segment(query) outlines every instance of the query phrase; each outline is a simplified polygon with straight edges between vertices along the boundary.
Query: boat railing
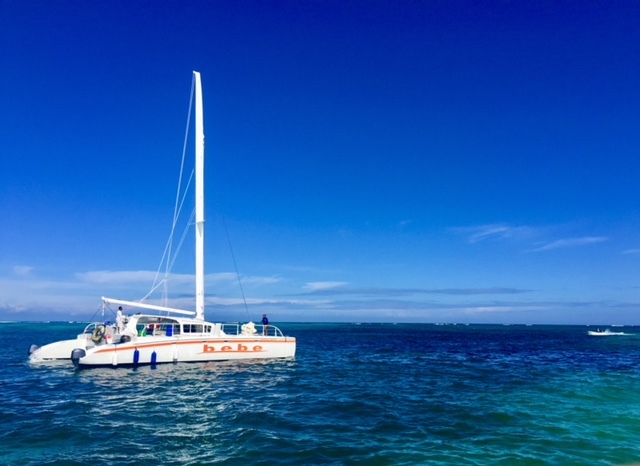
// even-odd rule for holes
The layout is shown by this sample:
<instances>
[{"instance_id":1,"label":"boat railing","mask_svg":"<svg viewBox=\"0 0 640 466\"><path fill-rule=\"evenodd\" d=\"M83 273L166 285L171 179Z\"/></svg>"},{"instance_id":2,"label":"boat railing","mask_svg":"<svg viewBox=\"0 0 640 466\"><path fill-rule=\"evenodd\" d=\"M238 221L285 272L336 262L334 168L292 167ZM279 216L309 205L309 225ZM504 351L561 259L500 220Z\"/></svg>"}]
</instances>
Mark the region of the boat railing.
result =
<instances>
[{"instance_id":1,"label":"boat railing","mask_svg":"<svg viewBox=\"0 0 640 466\"><path fill-rule=\"evenodd\" d=\"M85 334L91 335L99 325L104 325L104 323L100 322L92 322L88 324L87 325L82 333Z\"/></svg>"},{"instance_id":2,"label":"boat railing","mask_svg":"<svg viewBox=\"0 0 640 466\"><path fill-rule=\"evenodd\" d=\"M138 322L134 333L127 329L122 334L131 333L131 336L143 337L158 336L177 336L182 333L185 336L208 335L213 334L217 336L222 336L226 335L233 336L252 336L259 337L263 336L276 337L284 337L282 331L277 327L273 325L230 323L208 325L196 324L185 324L166 322ZM85 332L89 330L88 326Z\"/></svg>"},{"instance_id":3,"label":"boat railing","mask_svg":"<svg viewBox=\"0 0 640 466\"><path fill-rule=\"evenodd\" d=\"M271 325L258 325L257 328L260 333L265 336L282 337L284 336L282 332L278 327Z\"/></svg>"},{"instance_id":4,"label":"boat railing","mask_svg":"<svg viewBox=\"0 0 640 466\"><path fill-rule=\"evenodd\" d=\"M236 335L259 336L284 337L282 332L278 327L271 325L254 324L255 332L251 333L244 330L244 324L238 323L226 323L222 325L222 331L227 335Z\"/></svg>"}]
</instances>

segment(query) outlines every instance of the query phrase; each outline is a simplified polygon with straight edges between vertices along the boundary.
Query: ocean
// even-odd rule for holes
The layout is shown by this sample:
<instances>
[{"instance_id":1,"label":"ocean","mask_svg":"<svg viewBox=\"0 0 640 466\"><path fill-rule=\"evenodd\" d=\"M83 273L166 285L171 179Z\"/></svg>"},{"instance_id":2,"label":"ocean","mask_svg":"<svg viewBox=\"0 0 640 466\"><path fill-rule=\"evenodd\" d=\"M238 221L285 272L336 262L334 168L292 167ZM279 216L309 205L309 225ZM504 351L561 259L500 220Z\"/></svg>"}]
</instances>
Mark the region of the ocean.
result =
<instances>
[{"instance_id":1,"label":"ocean","mask_svg":"<svg viewBox=\"0 0 640 466\"><path fill-rule=\"evenodd\" d=\"M538 326L395 324L277 324L285 333L297 337L298 351L294 360L164 365L155 367L77 370L68 362L31 366L26 362L29 345L71 338L83 330L84 324L54 323L0 323L0 339L5 345L0 354L0 465L13 465L451 465L626 465L640 462L640 327L615 328L633 336L589 337L585 326Z\"/></svg>"}]
</instances>

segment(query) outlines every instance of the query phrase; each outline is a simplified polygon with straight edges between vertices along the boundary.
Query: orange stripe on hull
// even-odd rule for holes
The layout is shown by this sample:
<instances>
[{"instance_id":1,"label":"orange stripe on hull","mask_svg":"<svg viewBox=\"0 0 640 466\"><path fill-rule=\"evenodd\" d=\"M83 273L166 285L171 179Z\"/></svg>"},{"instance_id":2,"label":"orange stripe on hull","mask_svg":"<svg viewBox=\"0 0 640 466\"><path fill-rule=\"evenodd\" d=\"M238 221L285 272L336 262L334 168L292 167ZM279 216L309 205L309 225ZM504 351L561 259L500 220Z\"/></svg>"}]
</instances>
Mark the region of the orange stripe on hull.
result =
<instances>
[{"instance_id":1,"label":"orange stripe on hull","mask_svg":"<svg viewBox=\"0 0 640 466\"><path fill-rule=\"evenodd\" d=\"M278 344L295 344L296 340L292 338L285 341L255 340L257 339L245 340L228 340L211 342L206 340L198 341L177 341L157 343L125 343L125 345L131 344L131 346L124 347L119 344L112 348L105 348L96 350L95 353L104 354L121 351L129 351L139 349L152 349L175 345L181 346L188 345L195 345L199 344L208 345L251 344L259 343ZM246 352L248 351L236 350L218 350L214 352L223 352L227 353L238 352ZM252 350L252 352L261 352L264 350Z\"/></svg>"}]
</instances>

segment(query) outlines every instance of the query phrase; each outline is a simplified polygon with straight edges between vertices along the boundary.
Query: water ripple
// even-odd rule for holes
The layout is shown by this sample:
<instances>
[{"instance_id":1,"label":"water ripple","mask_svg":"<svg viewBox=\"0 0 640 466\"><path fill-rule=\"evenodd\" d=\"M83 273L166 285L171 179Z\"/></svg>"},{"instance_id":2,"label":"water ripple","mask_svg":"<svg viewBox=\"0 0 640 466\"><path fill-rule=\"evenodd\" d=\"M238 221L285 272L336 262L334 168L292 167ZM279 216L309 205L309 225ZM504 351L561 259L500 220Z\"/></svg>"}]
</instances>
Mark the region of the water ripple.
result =
<instances>
[{"instance_id":1,"label":"water ripple","mask_svg":"<svg viewBox=\"0 0 640 466\"><path fill-rule=\"evenodd\" d=\"M32 367L26 364L25 341L42 336L60 340L72 333L70 324L52 324L47 328L25 324L0 325L0 337L8 344L0 377L0 445L0 463L10 465L93 465L222 464L226 465L345 464L398 465L627 464L640 461L640 363L640 339L589 339L583 327L523 327L475 326L463 327L302 324L291 327L300 342L299 355L293 360L229 363L168 365L135 369L97 369L78 372L68 363Z\"/></svg>"}]
</instances>

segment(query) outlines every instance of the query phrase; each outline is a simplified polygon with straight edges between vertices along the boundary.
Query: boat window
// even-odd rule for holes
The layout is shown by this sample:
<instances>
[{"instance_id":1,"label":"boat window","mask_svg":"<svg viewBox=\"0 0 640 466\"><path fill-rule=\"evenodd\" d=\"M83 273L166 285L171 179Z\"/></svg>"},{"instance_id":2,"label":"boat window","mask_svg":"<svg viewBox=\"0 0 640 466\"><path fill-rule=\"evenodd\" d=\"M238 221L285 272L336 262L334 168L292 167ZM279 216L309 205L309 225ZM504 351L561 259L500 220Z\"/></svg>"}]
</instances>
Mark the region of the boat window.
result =
<instances>
[{"instance_id":1,"label":"boat window","mask_svg":"<svg viewBox=\"0 0 640 466\"><path fill-rule=\"evenodd\" d=\"M183 329L184 333L202 333L203 331L203 325L199 324L198 325L190 324L184 324Z\"/></svg>"}]
</instances>

